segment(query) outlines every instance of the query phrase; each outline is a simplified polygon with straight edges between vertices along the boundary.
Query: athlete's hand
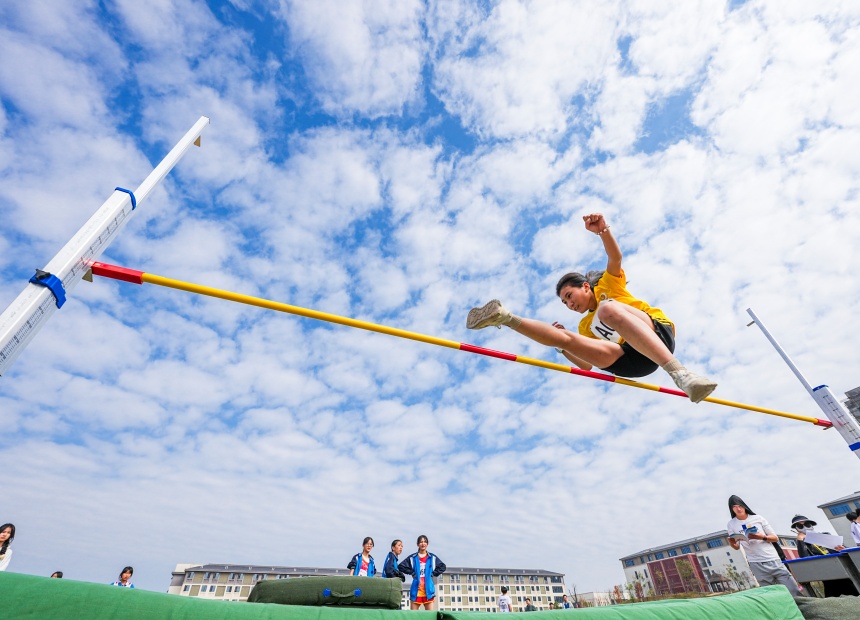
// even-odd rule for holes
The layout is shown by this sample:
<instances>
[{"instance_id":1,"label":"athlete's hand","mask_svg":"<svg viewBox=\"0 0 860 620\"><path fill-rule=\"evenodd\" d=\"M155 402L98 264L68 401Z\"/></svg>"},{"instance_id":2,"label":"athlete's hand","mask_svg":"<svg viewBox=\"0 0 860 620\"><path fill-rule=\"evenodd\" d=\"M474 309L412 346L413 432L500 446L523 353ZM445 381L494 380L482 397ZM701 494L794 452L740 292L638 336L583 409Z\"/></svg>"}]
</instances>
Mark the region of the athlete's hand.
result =
<instances>
[{"instance_id":1,"label":"athlete's hand","mask_svg":"<svg viewBox=\"0 0 860 620\"><path fill-rule=\"evenodd\" d=\"M552 323L552 326L558 329L563 330L566 328L561 324L557 322L553 322L555 323Z\"/></svg>"},{"instance_id":2,"label":"athlete's hand","mask_svg":"<svg viewBox=\"0 0 860 620\"><path fill-rule=\"evenodd\" d=\"M596 234L597 234L608 228L603 215L599 213L595 213L584 216L583 217L586 229Z\"/></svg>"}]
</instances>

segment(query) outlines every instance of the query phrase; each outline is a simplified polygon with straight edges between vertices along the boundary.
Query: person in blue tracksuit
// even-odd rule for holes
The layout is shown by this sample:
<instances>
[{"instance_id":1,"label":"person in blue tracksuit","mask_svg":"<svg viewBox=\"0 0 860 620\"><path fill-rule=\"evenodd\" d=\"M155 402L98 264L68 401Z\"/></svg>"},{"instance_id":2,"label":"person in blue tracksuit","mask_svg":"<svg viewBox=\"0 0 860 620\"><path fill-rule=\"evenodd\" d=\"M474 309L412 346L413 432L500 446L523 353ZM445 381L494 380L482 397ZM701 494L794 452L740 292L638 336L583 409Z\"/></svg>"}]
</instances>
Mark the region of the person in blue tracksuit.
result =
<instances>
[{"instance_id":1,"label":"person in blue tracksuit","mask_svg":"<svg viewBox=\"0 0 860 620\"><path fill-rule=\"evenodd\" d=\"M383 577L388 578L399 578L402 582L405 581L405 576L398 568L399 559L398 557L403 548L403 544L401 540L397 539L391 543L391 550L388 554L385 560L383 570Z\"/></svg>"},{"instance_id":2,"label":"person in blue tracksuit","mask_svg":"<svg viewBox=\"0 0 860 620\"><path fill-rule=\"evenodd\" d=\"M354 555L348 564L346 568L352 570L354 576L361 576L374 577L376 573L375 563L370 553L375 544L371 537L366 537L363 541L363 549L361 553Z\"/></svg>"},{"instance_id":3,"label":"person in blue tracksuit","mask_svg":"<svg viewBox=\"0 0 860 620\"><path fill-rule=\"evenodd\" d=\"M418 550L399 564L399 570L403 573L412 575L413 579L410 590L411 610L417 610L423 605L425 610L433 610L435 606L435 597L436 593L434 579L446 570L446 565L437 556L427 551L429 540L426 535L420 535L417 540Z\"/></svg>"}]
</instances>

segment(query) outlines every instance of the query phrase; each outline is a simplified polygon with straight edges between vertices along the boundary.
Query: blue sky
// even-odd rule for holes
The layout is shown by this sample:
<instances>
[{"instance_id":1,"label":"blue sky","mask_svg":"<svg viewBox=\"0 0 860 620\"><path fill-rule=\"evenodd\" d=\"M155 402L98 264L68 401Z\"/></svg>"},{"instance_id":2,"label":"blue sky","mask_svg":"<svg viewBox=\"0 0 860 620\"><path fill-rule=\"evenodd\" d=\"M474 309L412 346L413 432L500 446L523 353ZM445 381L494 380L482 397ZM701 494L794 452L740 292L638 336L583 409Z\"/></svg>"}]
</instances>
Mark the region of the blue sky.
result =
<instances>
[{"instance_id":1,"label":"blue sky","mask_svg":"<svg viewBox=\"0 0 860 620\"><path fill-rule=\"evenodd\" d=\"M6 3L0 7L0 218L0 307L5 307L117 186L136 187L201 114L212 118L200 149L193 149L142 207L102 260L153 273L556 362L559 356L506 330L466 331L467 309L496 296L525 316L576 324L552 293L559 274L603 266L601 247L580 223L585 213L603 211L620 241L631 290L664 309L678 326L678 357L719 380L720 397L816 417L818 410L761 334L745 327L752 306L814 384L828 383L837 395L860 384L852 336L860 290L854 274L860 229L858 190L860 13L848 6L819 8L796 2L692 2L672 8L639 3L401 1L127 2ZM139 586L164 591L175 563L214 562L342 566L371 534L382 556L389 540L427 534L435 551L450 565L530 567L563 572L579 592L606 589L624 579L617 557L724 527L727 496L737 493L784 532L792 515L854 491L856 461L838 435L800 423L677 399L172 291L99 280L77 286L71 299L0 381L0 462L5 478L1 520L16 522L14 571L109 582L129 563ZM661 373L645 381L668 385Z\"/></svg>"}]
</instances>

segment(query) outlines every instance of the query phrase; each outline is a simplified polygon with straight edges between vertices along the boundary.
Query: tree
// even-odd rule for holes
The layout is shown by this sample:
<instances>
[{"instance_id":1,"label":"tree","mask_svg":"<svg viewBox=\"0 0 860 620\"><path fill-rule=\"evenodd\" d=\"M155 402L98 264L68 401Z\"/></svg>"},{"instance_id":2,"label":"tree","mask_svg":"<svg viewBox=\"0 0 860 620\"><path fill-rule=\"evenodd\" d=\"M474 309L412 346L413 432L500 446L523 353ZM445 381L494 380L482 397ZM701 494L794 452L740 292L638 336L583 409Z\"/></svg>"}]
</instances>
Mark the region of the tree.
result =
<instances>
[{"instance_id":1,"label":"tree","mask_svg":"<svg viewBox=\"0 0 860 620\"><path fill-rule=\"evenodd\" d=\"M641 581L636 581L634 585L634 591L636 600L642 600L644 597L644 590Z\"/></svg>"},{"instance_id":2,"label":"tree","mask_svg":"<svg viewBox=\"0 0 860 620\"><path fill-rule=\"evenodd\" d=\"M627 600L636 600L636 597L634 595L635 586L628 581L624 586L624 589L627 590Z\"/></svg>"},{"instance_id":3,"label":"tree","mask_svg":"<svg viewBox=\"0 0 860 620\"><path fill-rule=\"evenodd\" d=\"M700 578L693 568L689 560L684 559L676 562L676 565L685 591L686 593L689 586L694 592L703 592L703 587Z\"/></svg>"},{"instance_id":4,"label":"tree","mask_svg":"<svg viewBox=\"0 0 860 620\"><path fill-rule=\"evenodd\" d=\"M652 570L652 574L657 584L657 591L658 595L664 595L664 586L667 580L663 572L662 567L655 566Z\"/></svg>"},{"instance_id":5,"label":"tree","mask_svg":"<svg viewBox=\"0 0 860 620\"><path fill-rule=\"evenodd\" d=\"M730 564L724 564L726 577L734 587L734 589L739 591L745 589L747 579L745 578L745 574L740 573L736 568L736 567Z\"/></svg>"}]
</instances>

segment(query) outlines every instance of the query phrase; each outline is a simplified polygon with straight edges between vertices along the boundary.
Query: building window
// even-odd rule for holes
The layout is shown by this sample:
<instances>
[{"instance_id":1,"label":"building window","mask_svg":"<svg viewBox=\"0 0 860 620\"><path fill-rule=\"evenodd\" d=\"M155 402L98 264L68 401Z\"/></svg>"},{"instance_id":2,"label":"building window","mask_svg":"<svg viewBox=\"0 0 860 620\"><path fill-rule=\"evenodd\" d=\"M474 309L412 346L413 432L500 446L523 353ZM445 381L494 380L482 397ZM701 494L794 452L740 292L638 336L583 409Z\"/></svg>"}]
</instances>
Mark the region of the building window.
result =
<instances>
[{"instance_id":1,"label":"building window","mask_svg":"<svg viewBox=\"0 0 860 620\"><path fill-rule=\"evenodd\" d=\"M691 547L688 545L683 547L682 548L681 550L682 554L687 554L691 553Z\"/></svg>"},{"instance_id":2,"label":"building window","mask_svg":"<svg viewBox=\"0 0 860 620\"><path fill-rule=\"evenodd\" d=\"M723 546L723 542L722 539L712 539L707 541L707 544L708 548L714 548L718 547Z\"/></svg>"},{"instance_id":3,"label":"building window","mask_svg":"<svg viewBox=\"0 0 860 620\"><path fill-rule=\"evenodd\" d=\"M850 512L850 506L846 503L847 504L842 504L835 506L830 507L829 509L832 515L836 516L843 515Z\"/></svg>"},{"instance_id":4,"label":"building window","mask_svg":"<svg viewBox=\"0 0 860 620\"><path fill-rule=\"evenodd\" d=\"M659 560L664 558L664 556L663 552L658 552L656 553L655 554L655 559Z\"/></svg>"},{"instance_id":5,"label":"building window","mask_svg":"<svg viewBox=\"0 0 860 620\"><path fill-rule=\"evenodd\" d=\"M700 551L700 547L699 547L698 543L694 543L693 547L696 552L698 552Z\"/></svg>"},{"instance_id":6,"label":"building window","mask_svg":"<svg viewBox=\"0 0 860 620\"><path fill-rule=\"evenodd\" d=\"M652 561L653 561L653 556L650 554L648 554L647 557L649 562Z\"/></svg>"},{"instance_id":7,"label":"building window","mask_svg":"<svg viewBox=\"0 0 860 620\"><path fill-rule=\"evenodd\" d=\"M709 557L706 557L707 563L709 567L712 566L712 563Z\"/></svg>"},{"instance_id":8,"label":"building window","mask_svg":"<svg viewBox=\"0 0 860 620\"><path fill-rule=\"evenodd\" d=\"M626 567L630 567L634 566L635 561L632 559L629 559L625 560L625 565Z\"/></svg>"},{"instance_id":9,"label":"building window","mask_svg":"<svg viewBox=\"0 0 860 620\"><path fill-rule=\"evenodd\" d=\"M678 555L677 550L673 549L672 549L668 551L668 556L670 557L674 557Z\"/></svg>"},{"instance_id":10,"label":"building window","mask_svg":"<svg viewBox=\"0 0 860 620\"><path fill-rule=\"evenodd\" d=\"M190 585L186 584L183 589L183 591L189 591L190 587Z\"/></svg>"}]
</instances>

